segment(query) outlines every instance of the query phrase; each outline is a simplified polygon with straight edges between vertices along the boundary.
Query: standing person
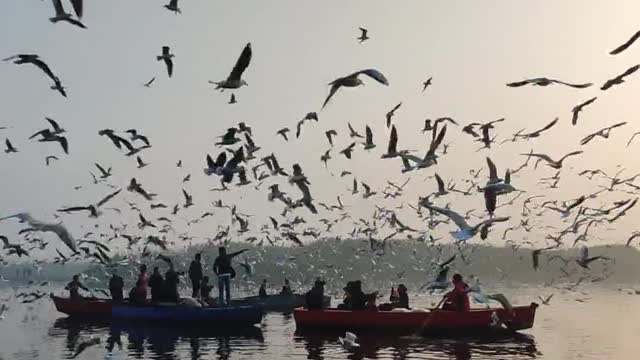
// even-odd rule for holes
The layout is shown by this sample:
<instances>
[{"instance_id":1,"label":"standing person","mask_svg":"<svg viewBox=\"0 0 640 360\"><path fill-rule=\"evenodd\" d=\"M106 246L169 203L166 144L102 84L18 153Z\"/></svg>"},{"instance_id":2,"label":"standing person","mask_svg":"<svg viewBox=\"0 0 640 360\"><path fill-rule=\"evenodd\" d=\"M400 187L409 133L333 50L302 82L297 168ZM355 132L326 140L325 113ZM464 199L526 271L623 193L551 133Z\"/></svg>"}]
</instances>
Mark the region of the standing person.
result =
<instances>
[{"instance_id":1,"label":"standing person","mask_svg":"<svg viewBox=\"0 0 640 360\"><path fill-rule=\"evenodd\" d=\"M268 297L267 290L266 291L267 284L267 280L265 279L263 279L263 281L259 289L259 294L258 296L263 299Z\"/></svg>"},{"instance_id":2,"label":"standing person","mask_svg":"<svg viewBox=\"0 0 640 360\"><path fill-rule=\"evenodd\" d=\"M218 278L219 296L218 301L220 305L229 305L231 300L230 289L230 280L235 277L235 271L231 264L232 259L236 256L248 250L247 248L233 253L227 254L226 247L219 247L219 254L214 262L213 269ZM226 301L224 296L226 292Z\"/></svg>"},{"instance_id":3,"label":"standing person","mask_svg":"<svg viewBox=\"0 0 640 360\"><path fill-rule=\"evenodd\" d=\"M174 269L173 264L169 264L169 268L165 275L165 298L167 302L178 303L179 299L178 287L179 281L179 277L177 273Z\"/></svg>"},{"instance_id":4,"label":"standing person","mask_svg":"<svg viewBox=\"0 0 640 360\"><path fill-rule=\"evenodd\" d=\"M124 297L123 295L124 283L123 278L118 275L115 271L109 281L109 288L112 300L118 303L122 302Z\"/></svg>"},{"instance_id":5,"label":"standing person","mask_svg":"<svg viewBox=\"0 0 640 360\"><path fill-rule=\"evenodd\" d=\"M154 267L152 275L149 281L149 285L151 289L151 302L156 303L162 301L164 297L164 280L162 276L159 271L159 267Z\"/></svg>"},{"instance_id":6,"label":"standing person","mask_svg":"<svg viewBox=\"0 0 640 360\"><path fill-rule=\"evenodd\" d=\"M72 300L79 300L84 298L79 294L79 289L82 289L86 291L90 290L84 286L80 281L78 275L74 275L71 282L67 284L68 285L64 288L69 291L69 298Z\"/></svg>"},{"instance_id":7,"label":"standing person","mask_svg":"<svg viewBox=\"0 0 640 360\"><path fill-rule=\"evenodd\" d=\"M140 267L140 272L137 279L136 284L138 284L138 282L141 282L141 286L144 290L146 293L148 285L148 281L147 266L143 263Z\"/></svg>"},{"instance_id":8,"label":"standing person","mask_svg":"<svg viewBox=\"0 0 640 360\"><path fill-rule=\"evenodd\" d=\"M189 270L189 277L191 281L192 287L192 297L197 298L200 293L200 288L203 276L201 260L201 253L196 254L194 259L191 263Z\"/></svg>"}]
</instances>

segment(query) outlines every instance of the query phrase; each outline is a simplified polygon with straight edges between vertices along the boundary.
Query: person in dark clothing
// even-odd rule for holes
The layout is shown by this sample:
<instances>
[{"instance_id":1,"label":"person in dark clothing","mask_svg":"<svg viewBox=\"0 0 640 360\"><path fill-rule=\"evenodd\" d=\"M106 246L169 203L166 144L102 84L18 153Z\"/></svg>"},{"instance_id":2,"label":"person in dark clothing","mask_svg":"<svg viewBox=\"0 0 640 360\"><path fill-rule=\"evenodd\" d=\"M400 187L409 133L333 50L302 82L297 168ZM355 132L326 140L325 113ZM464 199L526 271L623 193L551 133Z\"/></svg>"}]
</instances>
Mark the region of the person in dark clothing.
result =
<instances>
[{"instance_id":1,"label":"person in dark clothing","mask_svg":"<svg viewBox=\"0 0 640 360\"><path fill-rule=\"evenodd\" d=\"M211 292L213 288L213 286L209 284L209 278L208 276L204 276L201 283L200 288L200 292L201 301L205 304L209 305L210 307L213 303L213 299L211 296Z\"/></svg>"},{"instance_id":2,"label":"person in dark clothing","mask_svg":"<svg viewBox=\"0 0 640 360\"><path fill-rule=\"evenodd\" d=\"M324 304L324 290L325 282L318 278L315 282L313 288L305 294L306 307L311 310L314 309L322 309Z\"/></svg>"},{"instance_id":3,"label":"person in dark clothing","mask_svg":"<svg viewBox=\"0 0 640 360\"><path fill-rule=\"evenodd\" d=\"M367 295L363 292L362 288L361 281L358 280L353 283L353 288L351 293L352 297L351 310L364 310L366 307L367 299Z\"/></svg>"},{"instance_id":4,"label":"person in dark clothing","mask_svg":"<svg viewBox=\"0 0 640 360\"><path fill-rule=\"evenodd\" d=\"M138 279L135 287L132 288L129 293L129 303L136 305L146 305L146 295L147 297L146 288L147 284L141 279Z\"/></svg>"},{"instance_id":5,"label":"person in dark clothing","mask_svg":"<svg viewBox=\"0 0 640 360\"><path fill-rule=\"evenodd\" d=\"M230 287L230 282L235 276L235 271L231 265L232 259L236 256L248 251L248 249L244 249L233 253L227 254L225 247L219 247L219 254L214 262L213 269L218 278L218 282L219 294L218 301L220 305L229 305L231 300ZM226 293L226 302L224 296Z\"/></svg>"},{"instance_id":6,"label":"person in dark clothing","mask_svg":"<svg viewBox=\"0 0 640 360\"><path fill-rule=\"evenodd\" d=\"M179 282L179 278L178 274L174 269L173 265L170 264L169 269L165 274L165 283L164 287L165 293L165 301L174 303L178 303L179 299L178 286Z\"/></svg>"},{"instance_id":7,"label":"person in dark clothing","mask_svg":"<svg viewBox=\"0 0 640 360\"><path fill-rule=\"evenodd\" d=\"M124 287L124 283L123 278L118 275L115 272L109 280L109 288L112 300L115 302L122 302L124 297L123 292Z\"/></svg>"},{"instance_id":8,"label":"person in dark clothing","mask_svg":"<svg viewBox=\"0 0 640 360\"><path fill-rule=\"evenodd\" d=\"M69 298L72 300L76 300L83 299L83 298L79 293L79 289L82 289L86 291L90 290L84 286L80 281L78 275L74 275L71 282L67 284L68 285L64 288L69 291Z\"/></svg>"},{"instance_id":9,"label":"person in dark clothing","mask_svg":"<svg viewBox=\"0 0 640 360\"><path fill-rule=\"evenodd\" d=\"M267 298L268 296L266 289L267 284L267 280L265 279L264 279L259 289L259 295L257 295L261 298Z\"/></svg>"},{"instance_id":10,"label":"person in dark clothing","mask_svg":"<svg viewBox=\"0 0 640 360\"><path fill-rule=\"evenodd\" d=\"M164 300L164 280L162 276L159 271L159 267L154 267L153 272L149 280L149 286L151 289L151 302L156 303Z\"/></svg>"},{"instance_id":11,"label":"person in dark clothing","mask_svg":"<svg viewBox=\"0 0 640 360\"><path fill-rule=\"evenodd\" d=\"M199 253L195 255L195 259L191 263L189 270L189 277L191 281L192 287L192 297L195 298L200 294L200 285L202 281L203 274L201 260L201 254Z\"/></svg>"},{"instance_id":12,"label":"person in dark clothing","mask_svg":"<svg viewBox=\"0 0 640 360\"><path fill-rule=\"evenodd\" d=\"M397 300L394 304L393 302L394 308L399 308L410 309L409 306L409 300L406 286L402 284L400 284L397 289L398 291L398 298Z\"/></svg>"},{"instance_id":13,"label":"person in dark clothing","mask_svg":"<svg viewBox=\"0 0 640 360\"><path fill-rule=\"evenodd\" d=\"M283 295L292 295L293 293L291 289L290 283L288 279L286 277L284 280L284 284L283 286L280 294Z\"/></svg>"}]
</instances>

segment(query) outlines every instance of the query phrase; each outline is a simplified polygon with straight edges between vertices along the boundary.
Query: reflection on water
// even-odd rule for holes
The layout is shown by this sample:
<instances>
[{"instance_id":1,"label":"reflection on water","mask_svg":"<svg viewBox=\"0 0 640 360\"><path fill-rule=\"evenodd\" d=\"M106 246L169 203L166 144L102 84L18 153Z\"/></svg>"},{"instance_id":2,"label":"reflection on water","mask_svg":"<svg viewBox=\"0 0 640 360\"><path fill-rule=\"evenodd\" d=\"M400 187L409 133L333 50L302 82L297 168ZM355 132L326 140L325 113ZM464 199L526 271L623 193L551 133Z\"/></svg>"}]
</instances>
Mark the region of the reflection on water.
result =
<instances>
[{"instance_id":1,"label":"reflection on water","mask_svg":"<svg viewBox=\"0 0 640 360\"><path fill-rule=\"evenodd\" d=\"M373 359L384 358L402 359L415 358L427 358L432 359L441 358L461 360L468 359L496 358L501 359L527 359L534 358L540 355L537 349L535 340L533 336L518 334L514 336L495 338L469 337L453 339L410 337L388 337L368 334L359 336L357 341L360 347L350 353L349 359L360 359L369 358ZM333 357L333 351L329 349L335 345L337 338L343 334L323 332L313 333L307 333L295 335L295 342L302 345L307 352L309 359L315 359L319 360Z\"/></svg>"}]
</instances>

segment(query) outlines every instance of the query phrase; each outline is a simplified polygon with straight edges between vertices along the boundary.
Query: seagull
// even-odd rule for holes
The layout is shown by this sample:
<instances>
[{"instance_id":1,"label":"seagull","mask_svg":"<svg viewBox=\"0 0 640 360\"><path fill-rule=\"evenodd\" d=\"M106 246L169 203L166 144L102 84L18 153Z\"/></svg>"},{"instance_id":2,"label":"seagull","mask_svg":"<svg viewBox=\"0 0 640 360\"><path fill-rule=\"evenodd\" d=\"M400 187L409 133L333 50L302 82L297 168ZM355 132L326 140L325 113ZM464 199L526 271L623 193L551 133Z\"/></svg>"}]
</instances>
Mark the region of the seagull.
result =
<instances>
[{"instance_id":1,"label":"seagull","mask_svg":"<svg viewBox=\"0 0 640 360\"><path fill-rule=\"evenodd\" d=\"M437 192L433 194L436 197L442 196L447 194L449 193L445 186L443 179L436 173L435 172L434 176L437 182L438 190Z\"/></svg>"},{"instance_id":2,"label":"seagull","mask_svg":"<svg viewBox=\"0 0 640 360\"><path fill-rule=\"evenodd\" d=\"M578 116L579 112L583 110L583 108L593 103L597 98L598 97L594 97L574 107L572 111L572 125L576 125L578 120Z\"/></svg>"},{"instance_id":3,"label":"seagull","mask_svg":"<svg viewBox=\"0 0 640 360\"><path fill-rule=\"evenodd\" d=\"M148 81L148 82L142 85L145 87L150 88L153 83L155 82L156 78L157 77L154 77Z\"/></svg>"},{"instance_id":4,"label":"seagull","mask_svg":"<svg viewBox=\"0 0 640 360\"><path fill-rule=\"evenodd\" d=\"M290 130L289 128L284 128L277 131L277 134L282 136L285 140L286 141L288 141L288 138L287 133L291 131Z\"/></svg>"},{"instance_id":5,"label":"seagull","mask_svg":"<svg viewBox=\"0 0 640 360\"><path fill-rule=\"evenodd\" d=\"M354 129L350 123L348 123L348 127L350 132L350 138L363 138L363 136L354 130Z\"/></svg>"},{"instance_id":6,"label":"seagull","mask_svg":"<svg viewBox=\"0 0 640 360\"><path fill-rule=\"evenodd\" d=\"M169 78L171 78L173 72L173 68L174 64L172 59L175 55L170 53L170 47L168 46L163 46L162 49L162 55L160 55L156 57L157 61L163 61L165 62Z\"/></svg>"},{"instance_id":7,"label":"seagull","mask_svg":"<svg viewBox=\"0 0 640 360\"><path fill-rule=\"evenodd\" d=\"M415 167L420 169L429 167L437 163L437 158L436 151L439 146L443 140L447 129L446 124L439 133L433 138L427 151L423 159L413 155L403 153L399 154L402 158L411 161L415 163ZM434 135L436 129L434 127Z\"/></svg>"},{"instance_id":8,"label":"seagull","mask_svg":"<svg viewBox=\"0 0 640 360\"><path fill-rule=\"evenodd\" d=\"M430 77L424 82L423 83L423 88L422 92L424 92L427 88L428 87L431 85L432 85L432 77Z\"/></svg>"},{"instance_id":9,"label":"seagull","mask_svg":"<svg viewBox=\"0 0 640 360\"><path fill-rule=\"evenodd\" d=\"M47 156L45 159L46 166L49 166L52 159L53 160L60 160L55 156L49 155L51 156Z\"/></svg>"},{"instance_id":10,"label":"seagull","mask_svg":"<svg viewBox=\"0 0 640 360\"><path fill-rule=\"evenodd\" d=\"M356 39L361 41L358 42L361 43L369 39L371 39L366 35L368 34L368 30L364 28L360 27L359 28L360 32L361 30L361 36Z\"/></svg>"},{"instance_id":11,"label":"seagull","mask_svg":"<svg viewBox=\"0 0 640 360\"><path fill-rule=\"evenodd\" d=\"M547 162L547 165L555 169L560 169L562 166L564 160L569 157L577 155L583 153L583 151L576 151L569 153L561 158L560 160L556 161L555 161L548 156L544 154L529 153L527 154L519 154L525 156L536 157Z\"/></svg>"},{"instance_id":12,"label":"seagull","mask_svg":"<svg viewBox=\"0 0 640 360\"><path fill-rule=\"evenodd\" d=\"M98 209L116 196L120 193L122 189L118 189L118 190L106 196L102 199L95 205L84 206L80 206L63 208L56 211L61 212L70 213L80 211L89 211L89 217L95 218L99 217L102 213Z\"/></svg>"},{"instance_id":13,"label":"seagull","mask_svg":"<svg viewBox=\"0 0 640 360\"><path fill-rule=\"evenodd\" d=\"M637 132L633 134L632 135L628 142L627 143L626 147L628 147L637 135L640 135L640 132Z\"/></svg>"},{"instance_id":14,"label":"seagull","mask_svg":"<svg viewBox=\"0 0 640 360\"><path fill-rule=\"evenodd\" d=\"M156 226L152 223L147 220L146 219L142 214L143 213L139 213L139 218L140 222L138 225L139 228L142 229L146 227L151 227L156 228Z\"/></svg>"},{"instance_id":15,"label":"seagull","mask_svg":"<svg viewBox=\"0 0 640 360\"><path fill-rule=\"evenodd\" d=\"M332 158L330 154L331 150L332 149L328 149L320 158L320 159L324 164L326 169L327 165L327 162Z\"/></svg>"},{"instance_id":16,"label":"seagull","mask_svg":"<svg viewBox=\"0 0 640 360\"><path fill-rule=\"evenodd\" d=\"M538 296L539 299L543 305L549 305L549 303L551 299L554 295L555 294L551 294L545 298Z\"/></svg>"},{"instance_id":17,"label":"seagull","mask_svg":"<svg viewBox=\"0 0 640 360\"><path fill-rule=\"evenodd\" d=\"M52 134L57 135L61 134L66 132L66 130L59 125L54 119L47 117L44 118L49 122L53 129Z\"/></svg>"},{"instance_id":18,"label":"seagull","mask_svg":"<svg viewBox=\"0 0 640 360\"><path fill-rule=\"evenodd\" d=\"M595 137L599 136L604 138L608 138L610 136L610 132L614 129L618 127L622 126L626 124L626 122L621 122L608 127L606 127L584 137L580 142L581 145L585 145L594 139Z\"/></svg>"},{"instance_id":19,"label":"seagull","mask_svg":"<svg viewBox=\"0 0 640 360\"><path fill-rule=\"evenodd\" d=\"M364 144L363 142L364 148L365 150L369 150L375 148L376 146L373 142L373 134L371 129L367 124L366 129L366 140Z\"/></svg>"},{"instance_id":20,"label":"seagull","mask_svg":"<svg viewBox=\"0 0 640 360\"><path fill-rule=\"evenodd\" d=\"M256 145L248 132L246 133L245 134L245 148L247 152L247 154L246 159L249 160L255 158L253 154L261 149L261 147L257 146Z\"/></svg>"},{"instance_id":21,"label":"seagull","mask_svg":"<svg viewBox=\"0 0 640 360\"><path fill-rule=\"evenodd\" d=\"M237 129L233 127L227 129L226 133L220 137L222 140L214 144L220 146L228 145L232 145L236 143L241 141L242 140L236 137L237 131Z\"/></svg>"},{"instance_id":22,"label":"seagull","mask_svg":"<svg viewBox=\"0 0 640 360\"><path fill-rule=\"evenodd\" d=\"M130 138L132 141L140 140L145 143L146 148L147 147L151 147L151 145L147 137L138 133L137 130L133 129L128 129L130 130L126 130L125 132L130 134Z\"/></svg>"},{"instance_id":23,"label":"seagull","mask_svg":"<svg viewBox=\"0 0 640 360\"><path fill-rule=\"evenodd\" d=\"M638 64L628 69L623 73L619 75L612 79L606 81L601 88L601 90L605 91L614 86L614 85L618 85L624 83L624 78L634 73L639 69L640 69L640 64Z\"/></svg>"},{"instance_id":24,"label":"seagull","mask_svg":"<svg viewBox=\"0 0 640 360\"><path fill-rule=\"evenodd\" d=\"M580 205L586 201L586 197L585 196L581 196L581 197L575 200L572 204L568 205L563 205L564 208L560 208L543 204L542 208L543 207L545 207L552 210L560 212L562 218L567 218L570 214L571 210Z\"/></svg>"},{"instance_id":25,"label":"seagull","mask_svg":"<svg viewBox=\"0 0 640 360\"><path fill-rule=\"evenodd\" d=\"M229 104L233 104L237 103L236 98L234 93L232 93L230 97L230 99L228 103Z\"/></svg>"},{"instance_id":26,"label":"seagull","mask_svg":"<svg viewBox=\"0 0 640 360\"><path fill-rule=\"evenodd\" d=\"M623 44L613 50L608 54L613 55L617 55L621 53L631 46L639 37L640 39L640 31L637 31L634 35Z\"/></svg>"},{"instance_id":27,"label":"seagull","mask_svg":"<svg viewBox=\"0 0 640 360\"><path fill-rule=\"evenodd\" d=\"M53 134L49 129L45 129L38 132L30 137L29 139L32 139L40 134L41 138L37 140L40 142L58 142L61 146L64 152L68 155L68 142L66 137Z\"/></svg>"},{"instance_id":28,"label":"seagull","mask_svg":"<svg viewBox=\"0 0 640 360\"><path fill-rule=\"evenodd\" d=\"M339 337L338 341L342 347L343 346L346 350L354 350L360 347L360 345L356 342L358 337L354 334L350 332L346 332L344 339L343 337Z\"/></svg>"},{"instance_id":29,"label":"seagull","mask_svg":"<svg viewBox=\"0 0 640 360\"><path fill-rule=\"evenodd\" d=\"M5 61L9 61L13 60L13 63L18 65L27 64L32 64L40 69L54 82L55 86L54 88L59 91L62 95L66 97L66 94L64 90L58 77L55 75L47 64L38 57L40 56L33 54L19 54L2 60Z\"/></svg>"},{"instance_id":30,"label":"seagull","mask_svg":"<svg viewBox=\"0 0 640 360\"><path fill-rule=\"evenodd\" d=\"M62 0L52 0L55 12L56 12L55 16L49 19L52 23L56 23L60 21L65 21L73 25L77 26L86 30L86 26L81 22L79 20L73 19L71 14L65 12L62 4ZM76 7L76 3L82 4L80 3L82 2L77 0L73 2L74 8L78 12ZM82 7L80 4L80 10ZM78 15L79 17L82 15ZM80 12L81 14L81 9Z\"/></svg>"},{"instance_id":31,"label":"seagull","mask_svg":"<svg viewBox=\"0 0 640 360\"><path fill-rule=\"evenodd\" d=\"M136 179L132 178L127 188L127 190L131 192L135 192L139 194L149 201L152 201L156 195L157 194L152 194L143 189L140 183L138 183Z\"/></svg>"},{"instance_id":32,"label":"seagull","mask_svg":"<svg viewBox=\"0 0 640 360\"><path fill-rule=\"evenodd\" d=\"M188 193L184 188L182 191L185 198L185 203L183 207L186 209L187 208L194 205L193 200L193 196Z\"/></svg>"},{"instance_id":33,"label":"seagull","mask_svg":"<svg viewBox=\"0 0 640 360\"><path fill-rule=\"evenodd\" d=\"M17 153L18 151L12 144L8 138L5 139L6 150L5 148L5 153L9 154L10 153Z\"/></svg>"},{"instance_id":34,"label":"seagull","mask_svg":"<svg viewBox=\"0 0 640 360\"><path fill-rule=\"evenodd\" d=\"M77 247L76 243L74 239L67 229L60 223L56 224L50 223L46 223L35 219L28 213L18 213L18 214L7 216L3 218L0 218L0 221L11 218L18 218L21 223L27 222L31 227L30 231L47 232L52 232L56 234L62 242L66 244L75 254L77 251Z\"/></svg>"},{"instance_id":35,"label":"seagull","mask_svg":"<svg viewBox=\"0 0 640 360\"><path fill-rule=\"evenodd\" d=\"M396 110L397 110L401 107L402 103L403 102L400 102L392 109L386 114L386 124L387 128L390 128L391 124L391 120Z\"/></svg>"},{"instance_id":36,"label":"seagull","mask_svg":"<svg viewBox=\"0 0 640 360\"><path fill-rule=\"evenodd\" d=\"M216 82L210 81L208 82L216 85L216 89L221 89L222 92L225 89L237 89L244 85L248 85L245 80L242 79L242 75L243 73L249 65L252 57L252 52L251 43L247 43L243 50L234 67L229 75L226 80L220 82Z\"/></svg>"},{"instance_id":37,"label":"seagull","mask_svg":"<svg viewBox=\"0 0 640 360\"><path fill-rule=\"evenodd\" d=\"M606 257L600 256L589 257L589 251L587 246L582 246L580 250L580 256L575 260L578 265L583 268L588 269L589 269L589 265L590 263L599 259L607 259Z\"/></svg>"},{"instance_id":38,"label":"seagull","mask_svg":"<svg viewBox=\"0 0 640 360\"><path fill-rule=\"evenodd\" d=\"M340 154L343 154L347 159L351 159L353 149L355 148L356 144L354 141L352 144L351 144L346 148L340 151Z\"/></svg>"},{"instance_id":39,"label":"seagull","mask_svg":"<svg viewBox=\"0 0 640 360\"><path fill-rule=\"evenodd\" d=\"M337 131L332 129L325 132L325 135L329 142L330 146L334 147L333 140L333 136L337 136Z\"/></svg>"},{"instance_id":40,"label":"seagull","mask_svg":"<svg viewBox=\"0 0 640 360\"><path fill-rule=\"evenodd\" d=\"M398 137L397 130L395 124L394 124L391 129L389 140L387 148L387 152L380 157L384 159L397 157L401 155L401 153L398 153L397 149Z\"/></svg>"},{"instance_id":41,"label":"seagull","mask_svg":"<svg viewBox=\"0 0 640 360\"><path fill-rule=\"evenodd\" d=\"M456 239L460 241L465 241L470 239L478 233L482 227L489 226L496 222L501 222L508 221L510 217L503 217L491 218L481 222L472 227L466 221L463 216L449 209L441 208L426 204L426 207L431 210L439 213L448 217L458 226L459 230L450 232L451 235Z\"/></svg>"},{"instance_id":42,"label":"seagull","mask_svg":"<svg viewBox=\"0 0 640 360\"><path fill-rule=\"evenodd\" d=\"M555 118L553 121L546 125L542 128L532 132L523 134L518 134L514 135L517 137L526 138L524 139L536 138L540 136L542 132L544 132L550 129L556 125L559 120L559 118Z\"/></svg>"},{"instance_id":43,"label":"seagull","mask_svg":"<svg viewBox=\"0 0 640 360\"><path fill-rule=\"evenodd\" d=\"M140 169L147 166L148 164L143 161L140 156L137 156L137 161L138 165L138 169Z\"/></svg>"},{"instance_id":44,"label":"seagull","mask_svg":"<svg viewBox=\"0 0 640 360\"><path fill-rule=\"evenodd\" d=\"M592 83L576 84L572 84L558 80L545 78L532 78L534 79L529 79L517 82L514 82L506 84L509 87L521 87L527 85L546 86L555 84L559 84L575 88L581 89L589 87L593 85Z\"/></svg>"},{"instance_id":45,"label":"seagull","mask_svg":"<svg viewBox=\"0 0 640 360\"><path fill-rule=\"evenodd\" d=\"M100 164L97 163L93 164L97 167L101 174L100 177L102 179L106 179L112 175L111 173L112 169L110 166L106 171Z\"/></svg>"},{"instance_id":46,"label":"seagull","mask_svg":"<svg viewBox=\"0 0 640 360\"><path fill-rule=\"evenodd\" d=\"M178 6L178 0L170 0L169 4L163 6L166 8L166 9L173 12L177 15L177 14L181 14L181 10Z\"/></svg>"},{"instance_id":47,"label":"seagull","mask_svg":"<svg viewBox=\"0 0 640 360\"><path fill-rule=\"evenodd\" d=\"M328 84L331 86L329 94L325 100L322 107L323 109L336 92L342 87L356 87L364 84L362 80L357 77L361 74L364 74L372 78L378 82L384 85L389 85L389 83L385 76L382 73L375 69L367 69L355 72L347 76L339 78Z\"/></svg>"},{"instance_id":48,"label":"seagull","mask_svg":"<svg viewBox=\"0 0 640 360\"><path fill-rule=\"evenodd\" d=\"M362 182L361 183L365 191L363 194L363 198L366 199L377 194L377 192L373 191L371 191L370 187L366 183Z\"/></svg>"}]
</instances>

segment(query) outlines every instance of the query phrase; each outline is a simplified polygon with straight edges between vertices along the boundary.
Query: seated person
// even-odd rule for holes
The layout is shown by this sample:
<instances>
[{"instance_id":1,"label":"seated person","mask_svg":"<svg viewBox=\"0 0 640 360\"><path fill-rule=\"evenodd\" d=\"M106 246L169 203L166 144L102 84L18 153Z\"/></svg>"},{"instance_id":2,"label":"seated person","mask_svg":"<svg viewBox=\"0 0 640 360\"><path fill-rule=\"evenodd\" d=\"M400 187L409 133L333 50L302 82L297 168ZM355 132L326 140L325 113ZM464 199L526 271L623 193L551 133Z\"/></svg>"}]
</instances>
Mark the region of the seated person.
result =
<instances>
[{"instance_id":1,"label":"seated person","mask_svg":"<svg viewBox=\"0 0 640 360\"><path fill-rule=\"evenodd\" d=\"M72 300L79 300L84 298L79 294L79 289L82 289L86 291L90 290L84 286L80 281L78 275L74 275L71 282L67 284L68 285L64 288L69 291L69 298Z\"/></svg>"},{"instance_id":2,"label":"seated person","mask_svg":"<svg viewBox=\"0 0 640 360\"><path fill-rule=\"evenodd\" d=\"M366 306L366 310L372 310L376 311L378 310L377 301L378 293L376 292L370 294L366 294L367 301Z\"/></svg>"},{"instance_id":3,"label":"seated person","mask_svg":"<svg viewBox=\"0 0 640 360\"><path fill-rule=\"evenodd\" d=\"M454 289L447 293L444 297L445 301L442 307L443 310L454 311L470 311L470 305L468 295L468 293L472 291L468 285L464 282L462 276L458 274L454 274L452 281Z\"/></svg>"},{"instance_id":4,"label":"seated person","mask_svg":"<svg viewBox=\"0 0 640 360\"><path fill-rule=\"evenodd\" d=\"M400 284L397 289L398 289L398 296L397 301L393 303L393 308L399 308L410 309L409 306L409 300L406 286L402 284Z\"/></svg>"},{"instance_id":5,"label":"seated person","mask_svg":"<svg viewBox=\"0 0 640 360\"><path fill-rule=\"evenodd\" d=\"M266 292L267 281L268 280L264 279L259 289L259 297L263 299L268 297L267 290Z\"/></svg>"},{"instance_id":6,"label":"seated person","mask_svg":"<svg viewBox=\"0 0 640 360\"><path fill-rule=\"evenodd\" d=\"M343 303L338 306L338 309L349 310L362 310L366 309L367 297L362 290L361 281L352 281L347 283L347 286L344 288L345 294L343 301Z\"/></svg>"},{"instance_id":7,"label":"seated person","mask_svg":"<svg viewBox=\"0 0 640 360\"><path fill-rule=\"evenodd\" d=\"M324 287L326 283L318 277L315 282L313 288L305 294L306 305L307 309L322 309L324 304Z\"/></svg>"},{"instance_id":8,"label":"seated person","mask_svg":"<svg viewBox=\"0 0 640 360\"><path fill-rule=\"evenodd\" d=\"M109 288L112 299L115 302L123 302L123 293L124 283L123 278L118 275L115 272L109 280Z\"/></svg>"},{"instance_id":9,"label":"seated person","mask_svg":"<svg viewBox=\"0 0 640 360\"><path fill-rule=\"evenodd\" d=\"M286 277L280 294L283 295L292 295L293 293L291 289L289 280Z\"/></svg>"},{"instance_id":10,"label":"seated person","mask_svg":"<svg viewBox=\"0 0 640 360\"><path fill-rule=\"evenodd\" d=\"M146 296L147 296L145 283L140 278L137 282L135 287L130 290L129 295L129 303L136 305L146 305Z\"/></svg>"},{"instance_id":11,"label":"seated person","mask_svg":"<svg viewBox=\"0 0 640 360\"><path fill-rule=\"evenodd\" d=\"M151 289L151 303L155 303L159 302L163 300L164 290L164 279L160 273L158 267L154 267L153 272L149 280L148 284Z\"/></svg>"}]
</instances>

